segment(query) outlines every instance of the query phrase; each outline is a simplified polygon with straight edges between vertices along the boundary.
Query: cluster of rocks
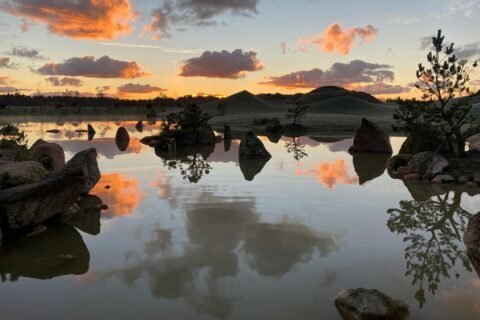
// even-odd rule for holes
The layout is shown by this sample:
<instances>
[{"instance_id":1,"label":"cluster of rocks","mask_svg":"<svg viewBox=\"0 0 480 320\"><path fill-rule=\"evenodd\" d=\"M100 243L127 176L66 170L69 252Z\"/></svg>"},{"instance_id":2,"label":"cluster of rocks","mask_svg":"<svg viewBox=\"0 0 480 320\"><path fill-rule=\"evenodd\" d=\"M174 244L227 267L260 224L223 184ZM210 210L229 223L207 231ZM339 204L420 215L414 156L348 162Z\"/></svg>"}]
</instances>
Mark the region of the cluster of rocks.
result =
<instances>
[{"instance_id":1,"label":"cluster of rocks","mask_svg":"<svg viewBox=\"0 0 480 320\"><path fill-rule=\"evenodd\" d=\"M439 153L434 151L424 151L432 149L432 144L428 143L428 139L423 136L420 140L409 136L402 146L400 154L392 157L388 160L387 168L390 175L395 178L400 178L406 181L424 181L435 184L450 183L460 184L469 187L478 187L480 184L480 170L476 171L480 166L480 153L473 153L464 159L447 159ZM391 155L393 152L388 135L378 126L372 122L366 119L362 119L362 124L355 136L353 146L348 150L352 155L362 154L386 154ZM451 165L453 160L456 165Z\"/></svg>"},{"instance_id":2,"label":"cluster of rocks","mask_svg":"<svg viewBox=\"0 0 480 320\"><path fill-rule=\"evenodd\" d=\"M90 192L100 179L101 175L98 167L96 150L92 148L78 153L69 161L65 163L65 156L62 146L38 139L29 150L22 146L17 146L16 150L10 146L11 151L22 152L27 161L19 161L16 157L8 159L4 156L0 162L0 244L3 236L4 239L38 230L38 226L56 216L71 215L78 213L80 208L77 202L81 201L82 197Z\"/></svg>"}]
</instances>

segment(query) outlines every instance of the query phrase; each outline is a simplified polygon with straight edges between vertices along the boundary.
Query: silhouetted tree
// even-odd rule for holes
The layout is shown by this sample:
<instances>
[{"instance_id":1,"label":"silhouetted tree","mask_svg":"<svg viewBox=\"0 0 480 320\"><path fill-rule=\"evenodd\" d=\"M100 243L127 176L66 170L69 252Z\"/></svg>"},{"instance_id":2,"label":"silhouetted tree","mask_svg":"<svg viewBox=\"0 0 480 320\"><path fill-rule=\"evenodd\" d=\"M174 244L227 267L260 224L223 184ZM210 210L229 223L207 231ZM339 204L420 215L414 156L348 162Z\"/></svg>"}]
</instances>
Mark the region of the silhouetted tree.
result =
<instances>
[{"instance_id":1,"label":"silhouetted tree","mask_svg":"<svg viewBox=\"0 0 480 320\"><path fill-rule=\"evenodd\" d=\"M427 66L420 63L416 75L418 81L416 86L423 94L422 101L410 100L400 104L399 110L394 114L397 124L393 129L402 131L409 135L415 135L420 128L426 126L430 127L433 133L439 136L443 142L438 149L446 150L460 156L464 155L466 139L480 130L480 126L476 118L471 115L472 106L466 99L457 99L470 93L468 86L471 71L477 67L477 61L469 64L468 60L459 60L455 54L454 44L445 44L441 29L436 36L431 39L435 51L427 53ZM463 130L466 125L470 126L467 130Z\"/></svg>"},{"instance_id":2,"label":"silhouetted tree","mask_svg":"<svg viewBox=\"0 0 480 320\"><path fill-rule=\"evenodd\" d=\"M287 120L288 119L292 119L293 120L292 125L295 126L300 123L301 119L305 118L307 112L308 106L302 103L298 102L297 102L295 108L292 108L288 109L288 113L285 115Z\"/></svg>"}]
</instances>

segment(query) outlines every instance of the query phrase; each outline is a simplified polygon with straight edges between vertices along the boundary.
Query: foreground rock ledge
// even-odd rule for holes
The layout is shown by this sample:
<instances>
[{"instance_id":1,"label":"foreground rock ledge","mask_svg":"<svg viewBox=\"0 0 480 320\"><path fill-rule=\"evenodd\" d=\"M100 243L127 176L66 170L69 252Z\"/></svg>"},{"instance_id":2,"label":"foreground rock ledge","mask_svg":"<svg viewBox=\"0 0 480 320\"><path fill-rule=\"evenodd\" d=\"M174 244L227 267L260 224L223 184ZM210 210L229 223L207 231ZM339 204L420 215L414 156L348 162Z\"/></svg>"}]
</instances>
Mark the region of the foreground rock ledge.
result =
<instances>
[{"instance_id":1,"label":"foreground rock ledge","mask_svg":"<svg viewBox=\"0 0 480 320\"><path fill-rule=\"evenodd\" d=\"M407 318L409 314L409 306L401 301L394 299L383 293L374 289L366 289L360 288L358 289L352 289L342 290L335 299L335 305L344 320L403 320Z\"/></svg>"},{"instance_id":2,"label":"foreground rock ledge","mask_svg":"<svg viewBox=\"0 0 480 320\"><path fill-rule=\"evenodd\" d=\"M80 195L90 192L100 178L100 173L96 159L97 154L95 149L88 149L77 154L68 162L62 170L49 174L43 179L37 182L7 189L0 191L0 226L4 234L24 228L34 226L40 224L57 215L66 212L79 199Z\"/></svg>"}]
</instances>

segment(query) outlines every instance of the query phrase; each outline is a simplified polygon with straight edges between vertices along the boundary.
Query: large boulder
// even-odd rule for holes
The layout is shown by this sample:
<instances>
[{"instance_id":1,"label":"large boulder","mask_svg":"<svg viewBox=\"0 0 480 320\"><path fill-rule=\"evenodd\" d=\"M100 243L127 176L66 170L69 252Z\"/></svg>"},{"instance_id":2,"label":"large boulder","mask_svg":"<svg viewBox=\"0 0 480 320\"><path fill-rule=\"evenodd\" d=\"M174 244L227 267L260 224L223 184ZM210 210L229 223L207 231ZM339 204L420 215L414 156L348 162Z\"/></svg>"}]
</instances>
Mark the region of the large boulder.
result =
<instances>
[{"instance_id":1,"label":"large boulder","mask_svg":"<svg viewBox=\"0 0 480 320\"><path fill-rule=\"evenodd\" d=\"M423 174L428 174L432 176L435 176L442 173L446 168L450 165L448 160L436 153L427 151L414 155L412 159L408 164L408 168L410 168L413 172Z\"/></svg>"},{"instance_id":2,"label":"large boulder","mask_svg":"<svg viewBox=\"0 0 480 320\"><path fill-rule=\"evenodd\" d=\"M407 318L409 314L409 306L401 301L394 299L383 293L377 290L359 288L361 289L352 289L342 290L335 299L335 306L344 320L402 320Z\"/></svg>"},{"instance_id":3,"label":"large boulder","mask_svg":"<svg viewBox=\"0 0 480 320\"><path fill-rule=\"evenodd\" d=\"M381 153L392 154L393 150L388 137L382 129L372 122L364 118L363 117L361 126L356 133L353 146L350 147L349 152L352 153Z\"/></svg>"},{"instance_id":4,"label":"large boulder","mask_svg":"<svg viewBox=\"0 0 480 320\"><path fill-rule=\"evenodd\" d=\"M38 182L11 188L0 191L0 225L3 230L9 230L13 231L39 224L69 209L78 199L84 188L86 179L81 170L63 170L56 173L52 173Z\"/></svg>"},{"instance_id":5,"label":"large boulder","mask_svg":"<svg viewBox=\"0 0 480 320\"><path fill-rule=\"evenodd\" d=\"M43 165L47 170L56 172L60 170L64 167L65 163L65 154L63 148L59 145L55 143L50 143L43 140L39 138L32 146L30 150L34 158L43 164Z\"/></svg>"},{"instance_id":6,"label":"large boulder","mask_svg":"<svg viewBox=\"0 0 480 320\"><path fill-rule=\"evenodd\" d=\"M81 190L81 194L88 194L98 182L101 178L101 174L98 166L97 157L97 151L93 148L88 149L78 153L65 165L65 169L72 170L80 170L85 178L84 188Z\"/></svg>"},{"instance_id":7,"label":"large boulder","mask_svg":"<svg viewBox=\"0 0 480 320\"><path fill-rule=\"evenodd\" d=\"M264 145L252 131L248 131L245 135L241 141L239 148L239 157L247 159L250 158L258 159L265 158L271 159L271 155L266 149Z\"/></svg>"},{"instance_id":8,"label":"large boulder","mask_svg":"<svg viewBox=\"0 0 480 320\"><path fill-rule=\"evenodd\" d=\"M4 189L8 188L22 185L36 182L43 178L47 173L43 166L40 162L34 161L23 161L21 162L6 162L0 163L0 189Z\"/></svg>"}]
</instances>

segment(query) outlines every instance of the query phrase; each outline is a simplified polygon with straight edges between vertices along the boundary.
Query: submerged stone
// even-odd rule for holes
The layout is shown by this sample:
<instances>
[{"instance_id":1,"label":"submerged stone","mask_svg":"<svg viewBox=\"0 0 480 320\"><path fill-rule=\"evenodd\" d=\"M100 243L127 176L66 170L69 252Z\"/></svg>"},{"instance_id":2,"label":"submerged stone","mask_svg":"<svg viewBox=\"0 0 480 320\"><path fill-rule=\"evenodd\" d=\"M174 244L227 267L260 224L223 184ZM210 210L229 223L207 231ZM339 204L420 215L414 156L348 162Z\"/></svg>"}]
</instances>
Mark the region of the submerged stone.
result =
<instances>
[{"instance_id":1,"label":"submerged stone","mask_svg":"<svg viewBox=\"0 0 480 320\"><path fill-rule=\"evenodd\" d=\"M394 299L383 293L374 289L361 289L352 289L342 290L335 299L335 306L344 320L401 320L406 319L409 314L409 306L401 301Z\"/></svg>"},{"instance_id":2,"label":"submerged stone","mask_svg":"<svg viewBox=\"0 0 480 320\"><path fill-rule=\"evenodd\" d=\"M248 131L245 135L241 141L239 148L239 158L266 158L270 159L271 155L266 149L264 145L252 131Z\"/></svg>"}]
</instances>

